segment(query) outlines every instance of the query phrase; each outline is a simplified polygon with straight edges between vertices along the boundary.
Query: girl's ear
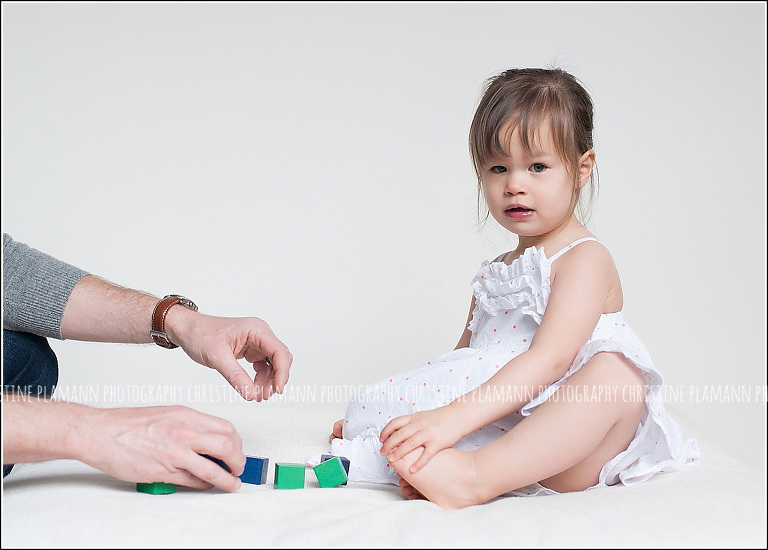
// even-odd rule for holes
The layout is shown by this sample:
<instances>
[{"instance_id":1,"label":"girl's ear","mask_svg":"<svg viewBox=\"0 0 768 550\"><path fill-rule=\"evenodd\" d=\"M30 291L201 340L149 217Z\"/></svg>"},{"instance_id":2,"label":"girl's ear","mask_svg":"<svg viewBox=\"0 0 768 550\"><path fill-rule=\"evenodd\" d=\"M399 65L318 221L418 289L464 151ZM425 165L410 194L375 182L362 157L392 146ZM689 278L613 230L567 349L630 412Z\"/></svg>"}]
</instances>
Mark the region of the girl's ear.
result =
<instances>
[{"instance_id":1,"label":"girl's ear","mask_svg":"<svg viewBox=\"0 0 768 550\"><path fill-rule=\"evenodd\" d=\"M595 151L590 149L582 156L579 162L579 171L578 188L581 189L585 186L591 176L595 160Z\"/></svg>"}]
</instances>

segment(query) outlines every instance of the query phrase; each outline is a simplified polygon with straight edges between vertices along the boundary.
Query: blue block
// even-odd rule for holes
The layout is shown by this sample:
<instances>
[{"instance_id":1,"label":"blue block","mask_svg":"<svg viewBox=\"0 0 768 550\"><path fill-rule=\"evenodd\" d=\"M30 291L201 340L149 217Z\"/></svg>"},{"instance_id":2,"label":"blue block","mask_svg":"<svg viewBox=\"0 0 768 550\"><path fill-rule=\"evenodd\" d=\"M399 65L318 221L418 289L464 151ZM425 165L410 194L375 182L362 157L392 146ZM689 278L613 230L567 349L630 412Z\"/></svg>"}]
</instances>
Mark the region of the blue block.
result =
<instances>
[{"instance_id":1,"label":"blue block","mask_svg":"<svg viewBox=\"0 0 768 550\"><path fill-rule=\"evenodd\" d=\"M239 476L242 482L252 484L265 484L266 480L269 462L269 458L259 457L254 457L246 456L246 463L243 473Z\"/></svg>"},{"instance_id":2,"label":"blue block","mask_svg":"<svg viewBox=\"0 0 768 550\"><path fill-rule=\"evenodd\" d=\"M347 476L349 475L350 461L346 457L338 456L346 472ZM321 455L321 462L334 458L334 455L326 454ZM345 482L340 485L342 486L346 486L348 482Z\"/></svg>"}]
</instances>

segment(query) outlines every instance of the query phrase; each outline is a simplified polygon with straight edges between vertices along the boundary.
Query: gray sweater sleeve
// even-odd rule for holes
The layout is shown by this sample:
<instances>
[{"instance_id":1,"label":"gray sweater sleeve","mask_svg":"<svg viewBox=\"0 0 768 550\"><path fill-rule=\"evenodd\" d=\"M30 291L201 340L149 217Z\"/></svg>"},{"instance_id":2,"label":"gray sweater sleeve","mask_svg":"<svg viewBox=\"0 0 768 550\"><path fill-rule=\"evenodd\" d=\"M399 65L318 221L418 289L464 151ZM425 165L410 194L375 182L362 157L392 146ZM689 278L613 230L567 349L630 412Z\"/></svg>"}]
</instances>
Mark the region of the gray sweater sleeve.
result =
<instances>
[{"instance_id":1,"label":"gray sweater sleeve","mask_svg":"<svg viewBox=\"0 0 768 550\"><path fill-rule=\"evenodd\" d=\"M24 244L13 240L10 235L3 233L3 329L26 332L62 340L61 321L66 304L75 285L88 272L63 262Z\"/></svg>"}]
</instances>

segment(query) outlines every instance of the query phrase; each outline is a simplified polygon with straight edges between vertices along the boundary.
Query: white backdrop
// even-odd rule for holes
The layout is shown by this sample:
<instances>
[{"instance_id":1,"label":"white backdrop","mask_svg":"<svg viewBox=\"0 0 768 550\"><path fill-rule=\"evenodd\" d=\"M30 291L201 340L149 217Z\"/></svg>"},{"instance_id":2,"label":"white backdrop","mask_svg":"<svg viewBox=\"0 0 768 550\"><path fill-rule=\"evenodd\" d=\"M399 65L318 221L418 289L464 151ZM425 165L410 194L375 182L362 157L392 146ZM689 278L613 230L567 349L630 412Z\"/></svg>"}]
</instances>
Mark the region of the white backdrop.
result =
<instances>
[{"instance_id":1,"label":"white backdrop","mask_svg":"<svg viewBox=\"0 0 768 550\"><path fill-rule=\"evenodd\" d=\"M590 228L611 248L623 279L626 317L649 348L670 389L668 401L750 465L765 468L766 307L765 7L763 3L684 4L350 3L2 3L2 229L16 239L115 282L155 294L180 293L192 297L206 314L262 316L296 356L286 400L337 400L341 417L346 389L415 367L454 346L462 331L471 298L469 282L481 262L515 246L515 240L491 226L477 227L475 182L467 149L467 131L485 78L505 68L558 65L580 78L594 98L600 193ZM169 403L232 398L219 374L192 363L183 353L158 347L53 342L61 364L60 389L79 401L140 404L148 390Z\"/></svg>"}]
</instances>

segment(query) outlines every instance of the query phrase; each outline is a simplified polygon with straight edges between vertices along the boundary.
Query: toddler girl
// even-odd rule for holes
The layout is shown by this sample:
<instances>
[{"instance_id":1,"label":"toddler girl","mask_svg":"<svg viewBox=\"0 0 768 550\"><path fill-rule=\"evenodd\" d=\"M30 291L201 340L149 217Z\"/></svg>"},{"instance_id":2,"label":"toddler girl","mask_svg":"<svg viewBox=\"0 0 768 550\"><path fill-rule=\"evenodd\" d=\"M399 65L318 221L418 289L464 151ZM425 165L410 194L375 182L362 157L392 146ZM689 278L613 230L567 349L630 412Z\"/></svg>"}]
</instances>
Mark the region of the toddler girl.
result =
<instances>
[{"instance_id":1,"label":"toddler girl","mask_svg":"<svg viewBox=\"0 0 768 550\"><path fill-rule=\"evenodd\" d=\"M645 481L657 473L679 470L685 463L697 463L701 456L695 439L682 440L680 427L665 412L660 393L662 379L646 349L624 319L621 281L609 251L581 222L575 213L583 190L594 188L593 109L589 95L573 76L559 69L511 69L489 79L470 128L470 149L480 192L493 219L518 237L518 248L483 263L471 283L474 292L467 324L455 350L434 358L418 368L368 385L349 402L345 417L334 425L330 453L350 459L349 480L399 484L407 498L426 498L447 509L483 503L503 494L538 495Z\"/></svg>"}]
</instances>

